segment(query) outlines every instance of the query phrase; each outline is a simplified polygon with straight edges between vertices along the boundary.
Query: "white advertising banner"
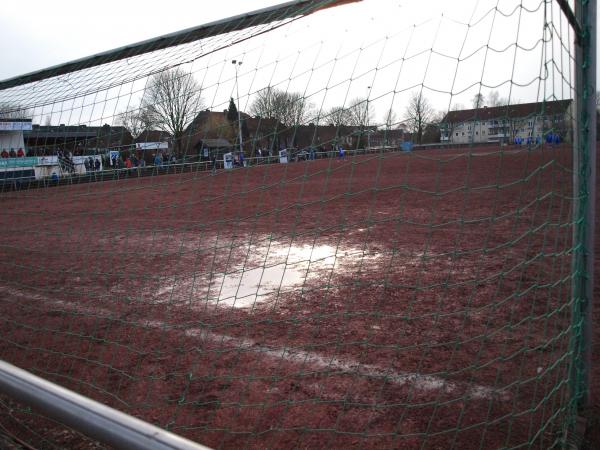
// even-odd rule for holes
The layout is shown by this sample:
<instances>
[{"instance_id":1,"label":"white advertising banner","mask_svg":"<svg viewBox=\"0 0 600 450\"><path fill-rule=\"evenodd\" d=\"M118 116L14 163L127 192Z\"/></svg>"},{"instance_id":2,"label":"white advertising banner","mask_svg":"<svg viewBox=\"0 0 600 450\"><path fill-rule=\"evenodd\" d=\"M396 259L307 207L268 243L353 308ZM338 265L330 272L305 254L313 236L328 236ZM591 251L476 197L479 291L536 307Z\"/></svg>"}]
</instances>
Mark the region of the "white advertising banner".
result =
<instances>
[{"instance_id":1,"label":"white advertising banner","mask_svg":"<svg viewBox=\"0 0 600 450\"><path fill-rule=\"evenodd\" d=\"M37 164L41 166L48 165L57 165L58 163L58 156L54 155L50 156L48 156L38 157L38 162Z\"/></svg>"},{"instance_id":2,"label":"white advertising banner","mask_svg":"<svg viewBox=\"0 0 600 450\"><path fill-rule=\"evenodd\" d=\"M284 149L279 151L279 159L280 163L284 163L282 164L288 163L288 154L286 149Z\"/></svg>"},{"instance_id":3,"label":"white advertising banner","mask_svg":"<svg viewBox=\"0 0 600 450\"><path fill-rule=\"evenodd\" d=\"M166 142L143 142L141 143L137 143L136 145L136 149L141 150L151 150L168 149L168 143Z\"/></svg>"},{"instance_id":4,"label":"white advertising banner","mask_svg":"<svg viewBox=\"0 0 600 450\"><path fill-rule=\"evenodd\" d=\"M227 169L233 169L233 154L231 153L227 153L225 154L224 155L224 168Z\"/></svg>"}]
</instances>

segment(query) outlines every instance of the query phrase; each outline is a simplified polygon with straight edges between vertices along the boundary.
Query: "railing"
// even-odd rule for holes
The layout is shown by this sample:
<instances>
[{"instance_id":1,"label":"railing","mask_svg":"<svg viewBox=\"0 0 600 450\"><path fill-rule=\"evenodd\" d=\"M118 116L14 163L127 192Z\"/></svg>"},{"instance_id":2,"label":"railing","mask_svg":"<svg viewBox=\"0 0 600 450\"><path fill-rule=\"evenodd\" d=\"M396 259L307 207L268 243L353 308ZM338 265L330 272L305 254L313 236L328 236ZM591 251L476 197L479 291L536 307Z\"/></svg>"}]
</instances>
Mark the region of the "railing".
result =
<instances>
[{"instance_id":1,"label":"railing","mask_svg":"<svg viewBox=\"0 0 600 450\"><path fill-rule=\"evenodd\" d=\"M28 406L94 439L118 449L147 450L204 450L208 448L128 415L36 376L4 361L0 360L0 392L23 404Z\"/></svg>"},{"instance_id":2,"label":"railing","mask_svg":"<svg viewBox=\"0 0 600 450\"><path fill-rule=\"evenodd\" d=\"M125 179L133 177L142 177L162 175L169 175L198 172L207 172L212 170L212 161L195 161L185 162L169 163L158 165L148 165L143 167L121 168L104 168L98 171L92 171L81 174L64 174L56 180L49 177L38 179L30 177L17 177L0 180L0 190L11 190L84 183ZM365 155L373 155L383 153L404 152L401 148L394 146L375 147L345 150L345 157ZM429 144L417 144L412 147L413 151L433 149L443 149L472 147L473 143L453 144L445 142ZM258 157L249 157L244 159L244 167L279 163L279 155ZM314 151L314 160L333 158L337 158L339 153L336 149L327 151ZM288 152L288 162L292 163L304 161L311 162L309 151L298 161L299 152ZM224 162L221 158L217 163L217 170L224 170ZM497 145L497 142L483 142L476 145ZM240 166L235 166L233 170L240 168Z\"/></svg>"}]
</instances>

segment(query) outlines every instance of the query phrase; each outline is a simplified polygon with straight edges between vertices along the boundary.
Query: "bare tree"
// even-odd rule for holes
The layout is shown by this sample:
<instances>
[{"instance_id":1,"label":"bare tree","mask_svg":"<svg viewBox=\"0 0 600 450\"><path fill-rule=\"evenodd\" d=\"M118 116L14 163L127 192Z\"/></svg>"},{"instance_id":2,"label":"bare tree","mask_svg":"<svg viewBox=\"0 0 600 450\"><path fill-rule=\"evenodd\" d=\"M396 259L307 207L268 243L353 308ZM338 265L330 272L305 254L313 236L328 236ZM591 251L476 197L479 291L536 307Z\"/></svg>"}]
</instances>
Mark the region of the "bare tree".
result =
<instances>
[{"instance_id":1,"label":"bare tree","mask_svg":"<svg viewBox=\"0 0 600 450\"><path fill-rule=\"evenodd\" d=\"M508 104L508 100L504 97L500 97L498 91L493 90L495 91L490 91L488 94L487 101L487 105L491 107L495 107L504 106Z\"/></svg>"},{"instance_id":2,"label":"bare tree","mask_svg":"<svg viewBox=\"0 0 600 450\"><path fill-rule=\"evenodd\" d=\"M393 110L391 107L386 113L384 116L384 125L386 129L390 129L399 127L398 126L398 122L397 115Z\"/></svg>"},{"instance_id":3,"label":"bare tree","mask_svg":"<svg viewBox=\"0 0 600 450\"><path fill-rule=\"evenodd\" d=\"M143 96L141 110L148 114L149 120L159 128L170 133L173 137L176 151L178 150L185 128L191 123L198 111L204 108L201 93L201 87L192 75L181 68L175 68L154 75L149 81L149 85Z\"/></svg>"},{"instance_id":4,"label":"bare tree","mask_svg":"<svg viewBox=\"0 0 600 450\"><path fill-rule=\"evenodd\" d=\"M373 117L372 111L369 109L368 100L365 98L355 98L350 101L347 107L343 107L339 106L331 108L327 114L327 123L337 126L343 126L366 127L371 124Z\"/></svg>"},{"instance_id":5,"label":"bare tree","mask_svg":"<svg viewBox=\"0 0 600 450\"><path fill-rule=\"evenodd\" d=\"M312 113L312 105L300 93L292 92L288 92L270 87L268 87L257 92L256 97L252 103L249 110L252 115L264 118L275 119L287 127L292 126L307 122Z\"/></svg>"},{"instance_id":6,"label":"bare tree","mask_svg":"<svg viewBox=\"0 0 600 450\"><path fill-rule=\"evenodd\" d=\"M472 100L472 105L474 109L482 108L485 104L485 100L483 94L479 93L475 94Z\"/></svg>"},{"instance_id":7,"label":"bare tree","mask_svg":"<svg viewBox=\"0 0 600 450\"><path fill-rule=\"evenodd\" d=\"M487 102L488 106L493 107L499 106L499 95L498 91L494 90L493 90L488 93L487 100Z\"/></svg>"},{"instance_id":8,"label":"bare tree","mask_svg":"<svg viewBox=\"0 0 600 450\"><path fill-rule=\"evenodd\" d=\"M373 108L369 109L369 104L368 99L364 98L355 98L349 102L348 111L350 119L350 125L358 127L367 127L371 125L372 119L372 109Z\"/></svg>"},{"instance_id":9,"label":"bare tree","mask_svg":"<svg viewBox=\"0 0 600 450\"><path fill-rule=\"evenodd\" d=\"M131 107L119 114L115 120L115 124L125 127L131 134L135 138L141 135L143 131L150 130L156 125L153 121L153 118L147 109Z\"/></svg>"},{"instance_id":10,"label":"bare tree","mask_svg":"<svg viewBox=\"0 0 600 450\"><path fill-rule=\"evenodd\" d=\"M413 133L417 138L417 143L421 143L424 131L427 124L431 121L434 111L429 102L423 95L422 92L414 92L411 97L405 112L405 119L411 133Z\"/></svg>"},{"instance_id":11,"label":"bare tree","mask_svg":"<svg viewBox=\"0 0 600 450\"><path fill-rule=\"evenodd\" d=\"M426 124L423 132L422 143L437 143L441 141L441 134L443 121L445 117L445 113L441 111L433 111L433 109L429 120Z\"/></svg>"},{"instance_id":12,"label":"bare tree","mask_svg":"<svg viewBox=\"0 0 600 450\"><path fill-rule=\"evenodd\" d=\"M343 126L351 126L351 116L348 110L342 107L332 107L327 113L325 118L327 123L334 126L338 127Z\"/></svg>"},{"instance_id":13,"label":"bare tree","mask_svg":"<svg viewBox=\"0 0 600 450\"><path fill-rule=\"evenodd\" d=\"M456 103L452 105L450 109L452 111L457 111L464 110L465 108L464 104L460 103Z\"/></svg>"},{"instance_id":14,"label":"bare tree","mask_svg":"<svg viewBox=\"0 0 600 450\"><path fill-rule=\"evenodd\" d=\"M13 104L5 102L1 102L0 105L0 118L9 119L26 119L31 118L31 111L21 105L17 104Z\"/></svg>"}]
</instances>

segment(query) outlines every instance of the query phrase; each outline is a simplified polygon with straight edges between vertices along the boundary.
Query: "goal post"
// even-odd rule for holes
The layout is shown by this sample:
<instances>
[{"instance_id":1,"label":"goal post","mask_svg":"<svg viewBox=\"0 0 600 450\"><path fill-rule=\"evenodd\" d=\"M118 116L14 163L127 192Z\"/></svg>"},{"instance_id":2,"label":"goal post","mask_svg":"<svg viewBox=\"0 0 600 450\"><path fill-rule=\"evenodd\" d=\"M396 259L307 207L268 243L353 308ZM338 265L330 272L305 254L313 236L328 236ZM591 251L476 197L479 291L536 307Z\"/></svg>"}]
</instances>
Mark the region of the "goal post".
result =
<instances>
[{"instance_id":1,"label":"goal post","mask_svg":"<svg viewBox=\"0 0 600 450\"><path fill-rule=\"evenodd\" d=\"M596 89L596 29L597 23L596 2L575 2L575 11L572 18L577 25L575 61L576 105L574 156L573 174L574 192L578 193L574 205L574 215L577 219L578 226L574 228L574 243L577 250L573 255L574 267L577 279L573 287L573 297L579 300L575 315L581 323L575 326L576 334L574 351L576 355L573 374L574 386L573 396L577 401L578 410L583 411L591 406L591 383L593 335L593 301L595 242L596 169L597 112ZM565 9L570 6L560 4Z\"/></svg>"}]
</instances>

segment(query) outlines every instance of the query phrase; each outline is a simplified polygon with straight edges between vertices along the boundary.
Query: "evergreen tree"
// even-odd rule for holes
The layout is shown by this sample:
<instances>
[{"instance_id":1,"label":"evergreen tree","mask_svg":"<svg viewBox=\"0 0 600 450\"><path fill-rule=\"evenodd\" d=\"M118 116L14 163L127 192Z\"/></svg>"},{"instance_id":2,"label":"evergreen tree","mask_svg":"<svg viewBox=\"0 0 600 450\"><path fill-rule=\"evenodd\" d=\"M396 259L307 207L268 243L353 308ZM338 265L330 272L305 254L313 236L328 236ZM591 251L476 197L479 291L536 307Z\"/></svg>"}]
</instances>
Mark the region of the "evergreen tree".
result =
<instances>
[{"instance_id":1,"label":"evergreen tree","mask_svg":"<svg viewBox=\"0 0 600 450\"><path fill-rule=\"evenodd\" d=\"M226 116L228 121L233 125L238 121L238 111L235 103L233 99L234 98L230 98L229 106L227 110Z\"/></svg>"}]
</instances>

